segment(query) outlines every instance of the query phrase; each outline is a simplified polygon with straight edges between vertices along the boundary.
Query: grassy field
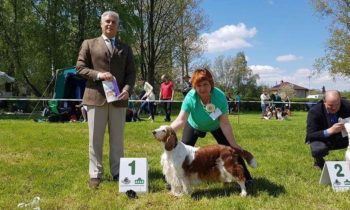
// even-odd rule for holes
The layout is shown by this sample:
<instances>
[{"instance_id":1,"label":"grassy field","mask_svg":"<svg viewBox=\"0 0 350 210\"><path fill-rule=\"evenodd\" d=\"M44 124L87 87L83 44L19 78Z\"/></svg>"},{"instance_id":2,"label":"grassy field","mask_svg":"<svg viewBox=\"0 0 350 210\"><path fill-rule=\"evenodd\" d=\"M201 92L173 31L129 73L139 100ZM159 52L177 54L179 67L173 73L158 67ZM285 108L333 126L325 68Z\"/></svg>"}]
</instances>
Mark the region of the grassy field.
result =
<instances>
[{"instance_id":1,"label":"grassy field","mask_svg":"<svg viewBox=\"0 0 350 210\"><path fill-rule=\"evenodd\" d=\"M138 194L138 199L130 199L123 193L119 193L117 183L112 181L109 173L108 160L108 139L105 143L104 158L105 173L102 184L98 190L89 190L88 185L88 131L86 123L37 123L32 120L20 119L0 119L0 209L16 209L18 203L30 201L37 196L41 197L40 209L217 209L350 209L350 192L340 193L333 192L330 186L319 185L321 171L312 168L312 160L308 146L304 144L306 112L294 112L292 117L286 121L267 121L261 120L259 114L243 114L239 116L239 124L237 115L230 115L236 138L240 145L253 153L258 161L258 169L249 169L255 180L255 186L248 188L249 197L243 198L239 197L240 188L235 184L225 188L220 184L202 184L196 187L193 194L177 198L170 196L165 187L160 165L161 145L151 136L151 131L163 123L161 116L157 116L154 124L147 121L126 124L125 157L147 157L149 166L149 194ZM344 151L335 151L328 156L326 160L343 160ZM216 143L209 133L205 138L198 141L198 146ZM180 131L177 136L182 136Z\"/></svg>"}]
</instances>

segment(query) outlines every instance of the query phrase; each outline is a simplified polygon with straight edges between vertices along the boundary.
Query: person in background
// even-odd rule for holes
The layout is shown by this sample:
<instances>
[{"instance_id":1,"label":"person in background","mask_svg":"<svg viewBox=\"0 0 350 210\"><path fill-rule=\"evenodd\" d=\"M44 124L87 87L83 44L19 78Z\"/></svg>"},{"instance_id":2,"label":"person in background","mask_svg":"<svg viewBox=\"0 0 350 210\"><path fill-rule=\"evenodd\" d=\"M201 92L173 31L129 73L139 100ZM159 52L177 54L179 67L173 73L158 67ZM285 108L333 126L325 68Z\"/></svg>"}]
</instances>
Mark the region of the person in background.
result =
<instances>
[{"instance_id":1,"label":"person in background","mask_svg":"<svg viewBox=\"0 0 350 210\"><path fill-rule=\"evenodd\" d=\"M269 97L267 94L267 92L264 88L263 91L261 95L260 94L261 104L261 111L262 109L261 115L261 119L264 119L264 116L266 116L266 107L268 106L268 102L270 98Z\"/></svg>"},{"instance_id":2,"label":"person in background","mask_svg":"<svg viewBox=\"0 0 350 210\"><path fill-rule=\"evenodd\" d=\"M231 92L228 92L226 97L228 105L229 113L229 114L233 113L235 108L234 99Z\"/></svg>"},{"instance_id":3,"label":"person in background","mask_svg":"<svg viewBox=\"0 0 350 210\"><path fill-rule=\"evenodd\" d=\"M273 111L275 111L275 107L276 103L275 104L276 98L276 97L275 93L271 93L269 97L270 103L269 105Z\"/></svg>"},{"instance_id":4,"label":"person in background","mask_svg":"<svg viewBox=\"0 0 350 210\"><path fill-rule=\"evenodd\" d=\"M161 100L165 101L163 104L165 113L165 117L164 121L166 122L170 122L171 120L171 104L173 99L174 93L174 88L173 84L166 75L162 75L161 78L162 83L161 83L160 87L159 100Z\"/></svg>"},{"instance_id":5,"label":"person in background","mask_svg":"<svg viewBox=\"0 0 350 210\"><path fill-rule=\"evenodd\" d=\"M288 116L291 116L291 102L289 96L286 96L285 100L283 101L285 102L284 109Z\"/></svg>"},{"instance_id":6,"label":"person in background","mask_svg":"<svg viewBox=\"0 0 350 210\"><path fill-rule=\"evenodd\" d=\"M238 112L240 108L241 98L239 94L239 92L237 92L235 99L235 112Z\"/></svg>"},{"instance_id":7,"label":"person in background","mask_svg":"<svg viewBox=\"0 0 350 210\"><path fill-rule=\"evenodd\" d=\"M187 94L182 104L180 112L175 120L170 125L175 132L181 128L183 128L182 140L184 144L194 146L199 138L204 138L207 132L210 132L216 140L218 144L229 146L239 149L243 149L236 142L230 122L228 118L228 105L225 93L218 88L214 86L214 82L213 77L210 71L206 69L197 69L193 72L191 80L193 89ZM245 176L250 182L252 178L242 158L239 156L239 161L243 166L245 170Z\"/></svg>"},{"instance_id":8,"label":"person in background","mask_svg":"<svg viewBox=\"0 0 350 210\"><path fill-rule=\"evenodd\" d=\"M279 94L279 93L276 92L274 95L274 99L275 111L276 115L275 113L275 118L278 119L276 109L279 109L283 111L284 109L283 110L283 105L281 97Z\"/></svg>"},{"instance_id":9,"label":"person in background","mask_svg":"<svg viewBox=\"0 0 350 210\"><path fill-rule=\"evenodd\" d=\"M109 141L109 159L110 173L115 181L119 181L119 174L120 158L124 156L124 130L126 114L126 109L128 105L128 100L135 83L136 77L133 54L132 49L117 38L119 22L119 15L113 11L107 11L102 14L100 24L102 31L102 35L96 38L84 40L81 46L76 65L77 74L87 79L86 86L83 98L83 104L87 106L88 123L89 131L89 174L90 178L89 183L89 188L98 188L104 171L102 162L103 158L103 145L106 126L108 123ZM120 93L117 101L107 103L106 97L102 83L103 80L112 81L115 77Z\"/></svg>"},{"instance_id":10,"label":"person in background","mask_svg":"<svg viewBox=\"0 0 350 210\"><path fill-rule=\"evenodd\" d=\"M150 116L149 118L153 121L152 122L154 121L154 105L155 95L153 91L153 86L143 79L140 79L139 83L141 87L142 86L145 93L141 98L141 100L146 100L143 102L142 103L139 111L143 110L147 110ZM139 112L138 115L139 117Z\"/></svg>"},{"instance_id":11,"label":"person in background","mask_svg":"<svg viewBox=\"0 0 350 210\"><path fill-rule=\"evenodd\" d=\"M342 137L341 132L344 128L344 123L337 121L341 118L346 118L350 117L350 103L347 99L342 99L339 91L334 90L330 90L325 93L324 99L319 102L309 110L307 118L306 138L305 142L310 145L311 154L314 159L314 167L321 169L323 168L325 162L324 157L328 154L330 150L335 150L342 149L347 147L349 143L349 137Z\"/></svg>"},{"instance_id":12,"label":"person in background","mask_svg":"<svg viewBox=\"0 0 350 210\"><path fill-rule=\"evenodd\" d=\"M138 100L138 96L136 95L135 91L132 91L131 95L129 99L130 99L128 103L128 110L129 108L132 112L132 114L131 121L134 122L141 121L141 120L138 115L138 109L136 105L136 101L135 103L134 100Z\"/></svg>"},{"instance_id":13,"label":"person in background","mask_svg":"<svg viewBox=\"0 0 350 210\"><path fill-rule=\"evenodd\" d=\"M87 106L85 105L82 104L84 103L79 103L81 104L76 105L75 104L76 108L80 109L81 113L81 115L83 118L83 122L87 122Z\"/></svg>"},{"instance_id":14,"label":"person in background","mask_svg":"<svg viewBox=\"0 0 350 210\"><path fill-rule=\"evenodd\" d=\"M187 75L186 74L183 78L183 87L182 91L184 98L188 92L192 89L192 86L190 81L190 77Z\"/></svg>"}]
</instances>

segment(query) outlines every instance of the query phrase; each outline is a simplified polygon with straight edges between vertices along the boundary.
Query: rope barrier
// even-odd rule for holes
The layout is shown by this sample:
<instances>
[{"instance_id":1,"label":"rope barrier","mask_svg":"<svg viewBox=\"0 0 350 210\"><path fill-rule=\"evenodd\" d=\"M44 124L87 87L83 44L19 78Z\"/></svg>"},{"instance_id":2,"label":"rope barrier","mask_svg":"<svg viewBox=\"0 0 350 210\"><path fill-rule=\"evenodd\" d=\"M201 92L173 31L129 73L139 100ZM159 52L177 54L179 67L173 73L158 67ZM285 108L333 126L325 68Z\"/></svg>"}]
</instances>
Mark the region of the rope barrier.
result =
<instances>
[{"instance_id":1,"label":"rope barrier","mask_svg":"<svg viewBox=\"0 0 350 210\"><path fill-rule=\"evenodd\" d=\"M79 102L83 100L81 99L62 99L44 98L17 98L11 97L3 98L5 97L0 97L0 100L17 101L49 101L53 100L58 101L72 101ZM181 103L184 101L182 100L139 100L135 100L129 99L129 102L157 102L155 103L168 102ZM272 102L267 103L280 104L316 104L317 102L274 102L270 101ZM243 100L239 102L242 103L261 103L261 101L245 101ZM230 103L235 103L235 101L227 101Z\"/></svg>"}]
</instances>

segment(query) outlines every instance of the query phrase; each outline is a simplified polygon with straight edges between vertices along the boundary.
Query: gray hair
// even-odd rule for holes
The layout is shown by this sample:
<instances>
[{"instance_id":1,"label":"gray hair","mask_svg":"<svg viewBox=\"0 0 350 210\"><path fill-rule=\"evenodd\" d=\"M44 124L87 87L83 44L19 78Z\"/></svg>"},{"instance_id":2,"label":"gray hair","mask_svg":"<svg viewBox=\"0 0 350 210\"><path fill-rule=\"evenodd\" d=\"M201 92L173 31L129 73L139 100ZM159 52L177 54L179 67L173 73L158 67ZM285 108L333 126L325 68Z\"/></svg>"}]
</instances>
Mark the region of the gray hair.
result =
<instances>
[{"instance_id":1,"label":"gray hair","mask_svg":"<svg viewBox=\"0 0 350 210\"><path fill-rule=\"evenodd\" d=\"M101 24L103 20L105 18L103 17L110 16L111 16L115 18L116 19L116 23L118 26L119 22L119 14L113 11L105 11L101 16Z\"/></svg>"}]
</instances>

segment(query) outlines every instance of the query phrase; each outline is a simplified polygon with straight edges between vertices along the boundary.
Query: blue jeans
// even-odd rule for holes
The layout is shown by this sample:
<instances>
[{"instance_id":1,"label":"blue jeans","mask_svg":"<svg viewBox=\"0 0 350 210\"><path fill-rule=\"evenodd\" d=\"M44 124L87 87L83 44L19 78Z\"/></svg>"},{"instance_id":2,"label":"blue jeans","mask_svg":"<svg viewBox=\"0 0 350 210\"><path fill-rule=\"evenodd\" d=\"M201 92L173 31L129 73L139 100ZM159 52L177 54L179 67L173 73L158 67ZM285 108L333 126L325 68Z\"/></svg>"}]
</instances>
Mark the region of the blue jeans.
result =
<instances>
[{"instance_id":1,"label":"blue jeans","mask_svg":"<svg viewBox=\"0 0 350 210\"><path fill-rule=\"evenodd\" d=\"M261 111L262 115L263 117L266 111L267 104L261 104L261 108L262 112Z\"/></svg>"}]
</instances>

